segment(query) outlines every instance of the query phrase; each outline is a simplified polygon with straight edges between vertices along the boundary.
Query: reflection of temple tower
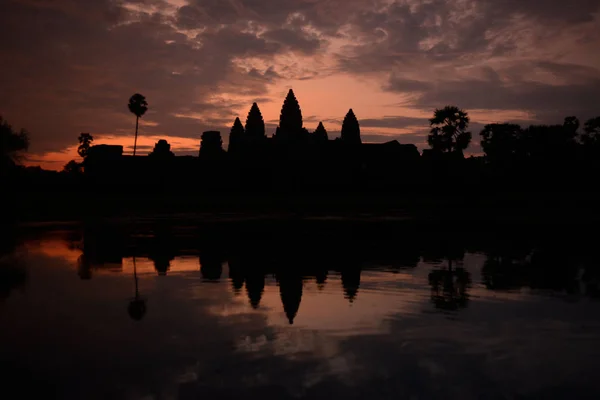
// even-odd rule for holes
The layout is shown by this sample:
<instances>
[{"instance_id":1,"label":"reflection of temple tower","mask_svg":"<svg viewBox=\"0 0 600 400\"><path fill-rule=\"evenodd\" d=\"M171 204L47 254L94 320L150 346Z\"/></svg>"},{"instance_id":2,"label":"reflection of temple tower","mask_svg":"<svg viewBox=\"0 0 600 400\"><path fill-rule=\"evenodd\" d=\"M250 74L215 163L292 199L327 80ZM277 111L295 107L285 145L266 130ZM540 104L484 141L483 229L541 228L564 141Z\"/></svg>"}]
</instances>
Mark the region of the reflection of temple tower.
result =
<instances>
[{"instance_id":1,"label":"reflection of temple tower","mask_svg":"<svg viewBox=\"0 0 600 400\"><path fill-rule=\"evenodd\" d=\"M470 283L470 274L463 268L457 268L453 270L433 270L429 275L429 282L431 286L431 298L436 308L447 310L454 310L467 307L468 297L467 290Z\"/></svg>"},{"instance_id":2,"label":"reflection of temple tower","mask_svg":"<svg viewBox=\"0 0 600 400\"><path fill-rule=\"evenodd\" d=\"M360 279L361 271L360 267L353 266L342 270L341 275L341 279L344 290L344 297L351 302L353 302L357 295L360 284Z\"/></svg>"},{"instance_id":3,"label":"reflection of temple tower","mask_svg":"<svg viewBox=\"0 0 600 400\"><path fill-rule=\"evenodd\" d=\"M303 286L302 277L299 275L281 275L277 277L279 283L281 300L282 300L284 311L290 324L293 324L293 321L298 312L301 300Z\"/></svg>"},{"instance_id":4,"label":"reflection of temple tower","mask_svg":"<svg viewBox=\"0 0 600 400\"><path fill-rule=\"evenodd\" d=\"M222 262L221 258L218 253L208 251L204 251L200 253L201 274L205 280L217 281L221 278L222 270Z\"/></svg>"},{"instance_id":5,"label":"reflection of temple tower","mask_svg":"<svg viewBox=\"0 0 600 400\"><path fill-rule=\"evenodd\" d=\"M148 258L154 262L155 269L159 276L165 276L170 268L171 261L174 260L176 254L173 234L169 228L165 226L158 225L154 229L154 235L149 243L144 244L143 241L138 247L140 248L133 250L144 252L144 247L148 246Z\"/></svg>"},{"instance_id":6,"label":"reflection of temple tower","mask_svg":"<svg viewBox=\"0 0 600 400\"><path fill-rule=\"evenodd\" d=\"M233 260L229 260L228 264L229 268L229 278L231 282L232 288L235 295L239 295L244 284L245 279L242 271L238 262Z\"/></svg>"},{"instance_id":7,"label":"reflection of temple tower","mask_svg":"<svg viewBox=\"0 0 600 400\"><path fill-rule=\"evenodd\" d=\"M258 308L262 295L264 291L265 282L265 278L264 274L259 271L255 273L250 272L250 273L246 278L246 288L249 301L251 305L254 309Z\"/></svg>"},{"instance_id":8,"label":"reflection of temple tower","mask_svg":"<svg viewBox=\"0 0 600 400\"><path fill-rule=\"evenodd\" d=\"M315 275L318 289L321 290L324 288L327 279L328 271L325 269L321 269L323 270L318 270Z\"/></svg>"},{"instance_id":9,"label":"reflection of temple tower","mask_svg":"<svg viewBox=\"0 0 600 400\"><path fill-rule=\"evenodd\" d=\"M174 258L174 256L164 253L153 253L148 258L154 262L155 269L159 276L165 276L170 268L170 263Z\"/></svg>"}]
</instances>

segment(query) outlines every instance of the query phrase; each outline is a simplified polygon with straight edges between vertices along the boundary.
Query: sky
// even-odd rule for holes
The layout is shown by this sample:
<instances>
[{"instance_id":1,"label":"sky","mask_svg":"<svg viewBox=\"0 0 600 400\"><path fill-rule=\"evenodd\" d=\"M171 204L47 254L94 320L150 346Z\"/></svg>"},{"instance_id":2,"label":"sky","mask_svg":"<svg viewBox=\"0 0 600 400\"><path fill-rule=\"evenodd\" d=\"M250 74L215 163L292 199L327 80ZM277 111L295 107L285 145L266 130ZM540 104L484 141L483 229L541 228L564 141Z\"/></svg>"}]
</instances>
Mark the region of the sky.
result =
<instances>
[{"instance_id":1,"label":"sky","mask_svg":"<svg viewBox=\"0 0 600 400\"><path fill-rule=\"evenodd\" d=\"M523 124L560 123L566 115L577 115L582 121L600 114L600 0L395 0L1 0L0 27L0 114L16 128L29 130L32 144L26 163L59 170L69 159L76 159L77 136L82 132L92 133L96 143L122 144L129 153L133 145L135 118L127 109L128 98L136 92L146 96L150 109L140 122L139 153L148 153L159 138L167 138L176 154L197 154L202 131L220 130L226 146L230 127L237 116L244 122L251 103L257 102L266 121L268 136L275 132L284 95L292 87L302 107L305 127L312 132L322 120L331 138L338 136L344 115L351 107L359 119L363 142L399 141L425 148L429 117L435 108L454 104L469 112L474 139L469 150L473 155L479 152L478 132L486 122L514 122Z\"/></svg>"}]
</instances>

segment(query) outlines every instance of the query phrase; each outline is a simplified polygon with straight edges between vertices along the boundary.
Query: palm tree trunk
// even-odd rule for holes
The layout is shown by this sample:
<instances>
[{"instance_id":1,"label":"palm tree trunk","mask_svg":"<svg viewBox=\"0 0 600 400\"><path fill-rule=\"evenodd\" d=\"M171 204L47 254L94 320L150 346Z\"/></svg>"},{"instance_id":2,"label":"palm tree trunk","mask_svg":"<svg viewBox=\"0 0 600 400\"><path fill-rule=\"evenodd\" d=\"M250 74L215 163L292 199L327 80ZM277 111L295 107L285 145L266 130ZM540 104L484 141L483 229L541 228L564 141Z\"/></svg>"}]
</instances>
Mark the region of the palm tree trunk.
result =
<instances>
[{"instance_id":1,"label":"palm tree trunk","mask_svg":"<svg viewBox=\"0 0 600 400\"><path fill-rule=\"evenodd\" d=\"M138 287L138 283L136 267L136 260L134 255L133 258L134 275L135 287L135 299L137 300L139 296Z\"/></svg>"},{"instance_id":2,"label":"palm tree trunk","mask_svg":"<svg viewBox=\"0 0 600 400\"><path fill-rule=\"evenodd\" d=\"M136 116L136 127L135 134L134 145L133 156L137 155L136 154L137 140L138 133L138 129L139 117Z\"/></svg>"}]
</instances>

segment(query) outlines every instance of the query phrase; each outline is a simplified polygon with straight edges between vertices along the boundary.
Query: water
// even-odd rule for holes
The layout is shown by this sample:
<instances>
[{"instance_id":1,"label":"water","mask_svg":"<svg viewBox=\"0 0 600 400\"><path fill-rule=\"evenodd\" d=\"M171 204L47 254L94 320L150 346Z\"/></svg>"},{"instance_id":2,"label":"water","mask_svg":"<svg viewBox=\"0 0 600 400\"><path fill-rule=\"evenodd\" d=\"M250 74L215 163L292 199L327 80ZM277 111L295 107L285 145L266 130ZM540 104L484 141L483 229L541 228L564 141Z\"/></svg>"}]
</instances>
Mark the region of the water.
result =
<instances>
[{"instance_id":1,"label":"water","mask_svg":"<svg viewBox=\"0 0 600 400\"><path fill-rule=\"evenodd\" d=\"M382 240L349 239L338 230L328 241L320 236L293 236L294 245L283 246L285 232L268 237L201 235L195 230L130 229L122 226L96 230L38 230L17 236L4 257L0 271L0 354L3 398L18 398L147 399L296 398L443 399L600 398L600 324L599 277L596 257L563 243L560 248L542 241L524 244L520 238L503 247L493 238L441 246L418 235Z\"/></svg>"}]
</instances>

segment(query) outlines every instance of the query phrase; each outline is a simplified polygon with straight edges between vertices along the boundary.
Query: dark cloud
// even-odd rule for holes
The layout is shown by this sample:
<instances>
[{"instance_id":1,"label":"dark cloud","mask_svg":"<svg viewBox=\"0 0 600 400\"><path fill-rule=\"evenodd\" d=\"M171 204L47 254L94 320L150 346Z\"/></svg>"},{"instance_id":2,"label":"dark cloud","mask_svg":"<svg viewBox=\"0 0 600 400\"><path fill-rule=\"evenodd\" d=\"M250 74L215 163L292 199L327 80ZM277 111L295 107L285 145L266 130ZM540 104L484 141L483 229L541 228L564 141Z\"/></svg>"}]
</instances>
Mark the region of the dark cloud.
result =
<instances>
[{"instance_id":1,"label":"dark cloud","mask_svg":"<svg viewBox=\"0 0 600 400\"><path fill-rule=\"evenodd\" d=\"M600 36L597 26L600 4L597 0L574 0L567 6L560 0L427 0L384 1L380 0L190 0L182 7L169 0L97 0L89 3L73 0L6 0L0 15L0 64L0 113L14 125L31 130L33 152L57 151L74 143L79 132L116 135L134 125L125 104L132 93L143 92L151 106L145 119L155 123L143 129L149 134L172 134L184 137L198 137L203 130L229 127L238 112L256 100L268 101L269 86L288 80L306 80L338 73L374 78L373 89L403 94L404 104L424 111L452 103L468 109L526 111L540 122L555 122L565 114L579 115L582 119L598 113L594 106L600 86L599 62L596 49ZM401 127L408 121L374 118L362 126ZM281 56L293 55L316 62L290 60ZM323 58L329 59L327 67L320 68Z\"/></svg>"},{"instance_id":2,"label":"dark cloud","mask_svg":"<svg viewBox=\"0 0 600 400\"><path fill-rule=\"evenodd\" d=\"M400 116L388 116L383 118L373 119L360 119L360 127L390 128L404 128L414 126L427 126L429 123L426 118L420 118Z\"/></svg>"}]
</instances>

